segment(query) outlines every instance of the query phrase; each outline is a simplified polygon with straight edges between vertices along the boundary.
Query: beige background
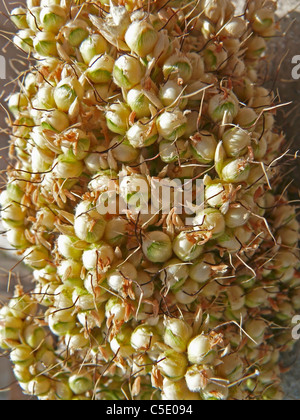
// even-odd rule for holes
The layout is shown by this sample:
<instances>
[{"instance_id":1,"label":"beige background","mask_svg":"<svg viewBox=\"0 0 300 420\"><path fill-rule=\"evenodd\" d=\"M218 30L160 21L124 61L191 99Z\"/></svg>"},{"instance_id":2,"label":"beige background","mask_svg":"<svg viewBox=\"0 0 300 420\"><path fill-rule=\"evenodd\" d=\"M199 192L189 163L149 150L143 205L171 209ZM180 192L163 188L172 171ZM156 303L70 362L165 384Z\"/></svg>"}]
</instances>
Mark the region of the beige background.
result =
<instances>
[{"instance_id":1,"label":"beige background","mask_svg":"<svg viewBox=\"0 0 300 420\"><path fill-rule=\"evenodd\" d=\"M285 131L289 140L294 141L292 148L296 150L300 145L299 127L300 111L300 80L296 81L291 80L292 64L292 58L296 55L300 55L300 0L279 0L279 13L284 32L289 28L285 37L276 38L271 41L271 54L266 65L267 80L270 87L275 82L282 102L294 101L287 109L279 115L282 127ZM17 49L13 47L10 41L14 29L8 20L6 8L1 1L0 8L1 13L0 18L0 56L5 57L0 59L0 76L6 73L5 80L0 79L0 88L1 102L5 104L5 98L15 87L14 79L19 75L22 68L26 68L28 61L22 57ZM1 356L0 361L0 388L11 387L9 391L0 393L0 399L13 400L24 398L14 383L9 362L6 356ZM297 352L291 356L289 361L293 367L292 372L284 377L286 399L300 399L300 359ZM16 260L5 251L0 249L0 300L5 299L9 270L16 266ZM4 172L7 163L5 155L7 150L8 142L7 125L5 121L5 112L0 109L0 148L2 157L0 161L0 170ZM22 277L24 281L30 284L30 276L24 267L18 265L13 269L12 286ZM18 6L22 3L10 0L6 2L8 10ZM300 187L299 164L295 171L296 182ZM4 239L0 236L0 247L6 247ZM244 4L244 0L235 0L239 7ZM283 59L281 71L277 74L276 70ZM3 186L3 172L0 178L0 190ZM293 20L293 26L289 27Z\"/></svg>"}]
</instances>

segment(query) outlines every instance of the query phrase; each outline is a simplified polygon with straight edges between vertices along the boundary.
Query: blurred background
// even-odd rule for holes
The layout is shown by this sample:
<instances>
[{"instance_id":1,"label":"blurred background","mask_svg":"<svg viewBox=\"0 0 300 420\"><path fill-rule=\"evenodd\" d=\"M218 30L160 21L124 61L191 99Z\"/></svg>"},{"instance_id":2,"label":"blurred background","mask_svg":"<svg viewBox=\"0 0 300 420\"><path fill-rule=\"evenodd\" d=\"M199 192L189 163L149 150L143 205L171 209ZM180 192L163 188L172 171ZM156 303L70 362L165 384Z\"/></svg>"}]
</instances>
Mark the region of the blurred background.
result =
<instances>
[{"instance_id":1,"label":"blurred background","mask_svg":"<svg viewBox=\"0 0 300 420\"><path fill-rule=\"evenodd\" d=\"M300 0L279 0L278 15L280 19L283 35L270 41L270 55L265 63L266 69L266 82L270 89L274 87L283 104L292 100L292 104L280 110L277 121L279 126L285 131L292 151L300 150L300 68L298 72L299 80L292 79L292 72L296 64L293 64L293 58L298 55L300 64ZM23 4L12 0L0 0L0 98L0 102L5 106L5 99L15 88L15 80L23 69L28 67L28 60L20 55L20 52L10 43L14 33L14 28L8 19L8 11ZM0 302L12 293L14 285L20 282L30 284L30 272L6 249L7 245L4 237L0 235ZM295 350L292 355L287 355L285 363L292 367L291 371L283 376L285 395L286 400L300 400L300 351ZM0 400L12 400L29 399L24 397L16 384L12 374L9 360L4 356L0 357ZM4 185L5 169L7 165L8 142L9 138L5 111L1 107L0 115L0 192ZM295 161L294 183L295 193L300 187L300 168L299 163ZM239 13L243 11L245 0L234 0ZM6 288L10 277L10 291Z\"/></svg>"}]
</instances>

